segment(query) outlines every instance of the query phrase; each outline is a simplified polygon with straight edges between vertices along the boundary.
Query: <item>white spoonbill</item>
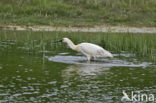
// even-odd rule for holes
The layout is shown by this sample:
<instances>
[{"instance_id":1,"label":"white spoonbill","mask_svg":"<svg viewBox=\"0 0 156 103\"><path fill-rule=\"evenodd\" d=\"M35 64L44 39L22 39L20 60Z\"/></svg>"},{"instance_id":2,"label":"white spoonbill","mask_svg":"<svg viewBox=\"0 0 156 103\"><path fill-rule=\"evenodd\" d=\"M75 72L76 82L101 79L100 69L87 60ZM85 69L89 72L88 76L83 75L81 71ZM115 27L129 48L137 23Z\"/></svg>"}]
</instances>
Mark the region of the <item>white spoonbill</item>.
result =
<instances>
[{"instance_id":1,"label":"white spoonbill","mask_svg":"<svg viewBox=\"0 0 156 103\"><path fill-rule=\"evenodd\" d=\"M68 38L63 38L63 39L56 41L59 42L63 42L67 44L71 49L81 53L85 55L87 58L89 62L92 58L103 57L111 57L112 59L113 56L110 52L95 44L89 43L81 43L76 45Z\"/></svg>"}]
</instances>

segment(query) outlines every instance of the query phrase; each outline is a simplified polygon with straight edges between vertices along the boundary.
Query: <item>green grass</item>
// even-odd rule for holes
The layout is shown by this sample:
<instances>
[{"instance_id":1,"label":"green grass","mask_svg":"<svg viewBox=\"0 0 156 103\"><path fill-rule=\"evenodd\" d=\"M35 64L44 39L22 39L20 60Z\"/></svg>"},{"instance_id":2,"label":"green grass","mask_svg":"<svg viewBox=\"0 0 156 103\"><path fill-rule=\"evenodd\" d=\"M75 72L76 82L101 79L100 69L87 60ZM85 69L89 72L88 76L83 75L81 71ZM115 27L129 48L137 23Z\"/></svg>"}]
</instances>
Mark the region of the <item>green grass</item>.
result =
<instances>
[{"instance_id":1,"label":"green grass","mask_svg":"<svg viewBox=\"0 0 156 103\"><path fill-rule=\"evenodd\" d=\"M137 56L134 58L139 58L141 59L139 60L156 62L156 35L154 34L137 34L111 33L91 33L71 32L40 32L22 31L0 31L0 51L6 50L11 51L13 50L18 51L22 50L22 53L39 53L39 51L50 51L50 53L57 52L59 53L61 51L74 52L68 48L66 48L65 44L60 43L48 45L50 43L49 42L58 40L64 37L67 37L71 39L76 44L83 42L89 42L97 44L110 51L114 54L118 54L122 53L122 52L135 54Z\"/></svg>"},{"instance_id":2,"label":"green grass","mask_svg":"<svg viewBox=\"0 0 156 103\"><path fill-rule=\"evenodd\" d=\"M156 0L74 0L76 1L70 0L15 0L1 0L0 3L0 21L1 25L15 24L18 25L40 25L61 26L85 26L104 25L117 25L138 26L156 26Z\"/></svg>"}]
</instances>

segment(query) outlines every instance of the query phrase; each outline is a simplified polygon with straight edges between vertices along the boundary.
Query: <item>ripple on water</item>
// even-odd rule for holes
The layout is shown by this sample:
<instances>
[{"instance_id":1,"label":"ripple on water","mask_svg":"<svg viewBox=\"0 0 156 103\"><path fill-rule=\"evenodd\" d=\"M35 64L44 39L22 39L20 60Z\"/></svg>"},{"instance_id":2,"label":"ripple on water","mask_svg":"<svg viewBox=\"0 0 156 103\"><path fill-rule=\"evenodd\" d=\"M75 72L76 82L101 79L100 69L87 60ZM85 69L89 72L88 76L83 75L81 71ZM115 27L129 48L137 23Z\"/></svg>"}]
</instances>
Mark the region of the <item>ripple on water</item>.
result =
<instances>
[{"instance_id":1,"label":"ripple on water","mask_svg":"<svg viewBox=\"0 0 156 103\"><path fill-rule=\"evenodd\" d=\"M153 63L145 62L136 62L136 60L135 58L135 62L131 61L124 60L116 58L110 59L112 58L103 58L99 60L93 61L92 61L89 63L88 63L86 58L81 56L67 56L58 55L54 56L46 56L46 58L50 61L63 63L72 64L78 64L85 65L89 65L93 66L91 65L106 67L120 66L133 67L146 67L152 64Z\"/></svg>"},{"instance_id":2,"label":"ripple on water","mask_svg":"<svg viewBox=\"0 0 156 103\"><path fill-rule=\"evenodd\" d=\"M58 82L56 81L50 81L52 82L48 82L48 84L56 84Z\"/></svg>"},{"instance_id":3,"label":"ripple on water","mask_svg":"<svg viewBox=\"0 0 156 103\"><path fill-rule=\"evenodd\" d=\"M0 88L4 88L5 86L0 84Z\"/></svg>"}]
</instances>

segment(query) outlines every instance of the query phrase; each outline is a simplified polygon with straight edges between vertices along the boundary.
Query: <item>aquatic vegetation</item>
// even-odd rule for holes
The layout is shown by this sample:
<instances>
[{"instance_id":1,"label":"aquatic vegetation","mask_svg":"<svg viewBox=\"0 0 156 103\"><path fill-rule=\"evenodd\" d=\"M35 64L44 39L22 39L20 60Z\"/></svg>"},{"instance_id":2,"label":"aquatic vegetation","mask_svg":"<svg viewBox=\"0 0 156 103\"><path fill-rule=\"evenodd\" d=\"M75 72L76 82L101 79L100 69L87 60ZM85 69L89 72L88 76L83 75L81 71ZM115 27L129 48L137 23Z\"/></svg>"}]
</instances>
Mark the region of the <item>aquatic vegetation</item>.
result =
<instances>
[{"instance_id":1,"label":"aquatic vegetation","mask_svg":"<svg viewBox=\"0 0 156 103\"><path fill-rule=\"evenodd\" d=\"M68 37L68 38L72 39L75 44L83 42L89 42L97 44L112 52L112 53L116 53L121 54L119 53L125 52L135 54L138 58L143 59L150 60L154 62L155 62L156 58L156 35L154 34L140 34L126 33L128 34L122 33L92 33L72 32L42 32L36 31L38 32L26 31L0 31L0 38L1 42L0 44L4 46L3 43L4 42L6 43L7 47L8 47L11 42L14 41L15 43L15 45L10 47L18 47L25 49L25 51L33 53L38 53L40 50L40 52L50 51L54 52L55 51L60 51L61 49L67 51L72 52L71 50L67 49L65 45L60 43L52 44L49 43L52 41L54 41L60 39L64 37Z\"/></svg>"}]
</instances>

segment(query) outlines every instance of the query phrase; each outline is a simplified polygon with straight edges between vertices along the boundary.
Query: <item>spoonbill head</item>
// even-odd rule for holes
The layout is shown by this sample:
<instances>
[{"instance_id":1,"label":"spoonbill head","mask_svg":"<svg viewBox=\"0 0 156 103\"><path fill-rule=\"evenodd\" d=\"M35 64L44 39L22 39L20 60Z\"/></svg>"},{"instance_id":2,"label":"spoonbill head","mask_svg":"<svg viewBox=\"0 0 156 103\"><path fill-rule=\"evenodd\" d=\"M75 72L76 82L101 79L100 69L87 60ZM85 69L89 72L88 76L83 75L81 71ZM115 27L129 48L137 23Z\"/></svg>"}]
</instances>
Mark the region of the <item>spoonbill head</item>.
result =
<instances>
[{"instance_id":1,"label":"spoonbill head","mask_svg":"<svg viewBox=\"0 0 156 103\"><path fill-rule=\"evenodd\" d=\"M58 40L58 42L62 42L67 44L71 49L81 53L87 57L88 61L89 61L93 58L104 57L108 57L112 58L113 56L110 52L99 46L95 44L89 43L81 43L76 45L68 38L62 38L64 39Z\"/></svg>"}]
</instances>

